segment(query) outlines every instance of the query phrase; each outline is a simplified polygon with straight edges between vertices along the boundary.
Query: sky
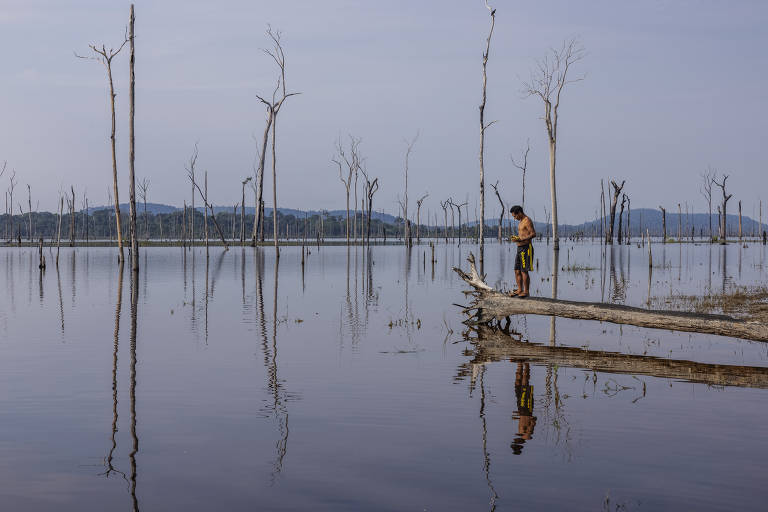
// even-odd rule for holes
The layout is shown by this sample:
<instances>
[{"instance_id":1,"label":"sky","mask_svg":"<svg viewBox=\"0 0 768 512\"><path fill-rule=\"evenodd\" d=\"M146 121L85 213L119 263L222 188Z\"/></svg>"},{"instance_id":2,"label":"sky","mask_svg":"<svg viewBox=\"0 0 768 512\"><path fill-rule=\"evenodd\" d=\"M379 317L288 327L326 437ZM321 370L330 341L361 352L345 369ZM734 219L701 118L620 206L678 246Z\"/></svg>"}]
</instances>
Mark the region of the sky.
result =
<instances>
[{"instance_id":1,"label":"sky","mask_svg":"<svg viewBox=\"0 0 768 512\"><path fill-rule=\"evenodd\" d=\"M264 129L265 111L255 95L269 95L278 75L274 63L260 50L270 45L265 33L268 23L283 32L288 90L302 93L288 100L280 113L277 128L278 206L303 209L343 209L345 191L332 160L336 138L359 137L369 173L381 179L373 208L396 214L403 193L405 140L420 134L410 158L409 209L414 212L416 198L428 192L421 214L440 212L440 200L469 201L471 217L479 197L479 105L481 93L481 58L491 20L482 0L359 1L347 0L218 1L137 0L136 8L136 175L150 180L148 201L180 205L192 195L184 168L196 141L199 147L198 169L209 173L209 196L216 206L240 202L241 180L253 173L256 143ZM710 166L729 175L730 211L742 200L745 215L757 215L757 200L768 202L768 154L763 148L768 132L768 3L762 1L546 0L535 2L495 0L496 22L488 65L486 120L498 120L486 133L486 184L497 183L506 203L520 202L521 178L509 157L519 156L529 138L531 146L526 182L526 209L541 221L549 204L549 158L541 99L523 97L522 87L536 61L565 40L577 36L588 53L572 70L585 80L568 85L561 99L557 170L560 222L578 223L596 216L601 179L624 180L634 208L685 205L704 212L699 175ZM87 54L90 43L120 46L128 19L129 3L108 0L0 0L0 163L9 162L0 186L5 191L12 168L18 178L16 193L26 207L26 184L31 186L33 207L54 211L60 190L74 185L79 200L86 191L91 205L106 203L111 180L107 78L99 62L77 59L73 53ZM117 96L117 151L121 203L128 200L128 59L125 50L113 62ZM488 185L486 218L498 218L499 204ZM271 175L265 178L267 206L271 206Z\"/></svg>"}]
</instances>

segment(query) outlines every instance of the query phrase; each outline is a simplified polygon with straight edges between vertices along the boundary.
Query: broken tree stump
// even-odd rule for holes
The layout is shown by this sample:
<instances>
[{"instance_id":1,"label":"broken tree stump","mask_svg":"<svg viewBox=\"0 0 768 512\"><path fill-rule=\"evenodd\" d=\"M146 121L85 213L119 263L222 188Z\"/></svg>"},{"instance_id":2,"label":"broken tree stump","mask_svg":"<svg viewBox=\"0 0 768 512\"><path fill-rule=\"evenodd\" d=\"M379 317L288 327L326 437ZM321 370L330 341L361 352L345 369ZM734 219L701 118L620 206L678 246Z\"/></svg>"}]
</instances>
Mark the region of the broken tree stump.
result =
<instances>
[{"instance_id":1,"label":"broken tree stump","mask_svg":"<svg viewBox=\"0 0 768 512\"><path fill-rule=\"evenodd\" d=\"M757 341L768 341L768 325L759 322L737 319L731 316L645 309L621 305L601 303L571 301L538 297L516 298L498 291L487 285L477 271L475 265L474 255L470 253L468 260L470 264L470 274L466 273L456 267L452 268L463 280L473 288L474 302L463 311L471 316L465 323L469 325L481 325L503 320L513 315L530 314L586 320L593 320L649 328L719 335Z\"/></svg>"}]
</instances>

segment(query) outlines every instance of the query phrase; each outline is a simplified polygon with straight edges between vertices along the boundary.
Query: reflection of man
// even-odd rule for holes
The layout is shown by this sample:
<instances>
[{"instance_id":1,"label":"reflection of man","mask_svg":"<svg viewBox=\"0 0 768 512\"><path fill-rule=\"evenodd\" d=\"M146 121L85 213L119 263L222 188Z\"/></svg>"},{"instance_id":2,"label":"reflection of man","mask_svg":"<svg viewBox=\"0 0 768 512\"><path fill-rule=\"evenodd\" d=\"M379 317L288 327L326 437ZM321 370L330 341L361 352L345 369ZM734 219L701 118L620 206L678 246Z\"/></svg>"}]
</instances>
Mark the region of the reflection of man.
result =
<instances>
[{"instance_id":1,"label":"reflection of man","mask_svg":"<svg viewBox=\"0 0 768 512\"><path fill-rule=\"evenodd\" d=\"M530 280L529 273L533 268L532 262L533 258L533 247L531 242L536 235L532 220L527 216L518 204L509 209L514 218L519 221L518 231L518 235L511 237L512 241L515 241L518 247L515 262L515 273L517 289L510 294L522 298L529 296L529 290Z\"/></svg>"},{"instance_id":2,"label":"reflection of man","mask_svg":"<svg viewBox=\"0 0 768 512\"><path fill-rule=\"evenodd\" d=\"M524 443L528 440L532 439L536 422L536 417L532 415L533 407L533 386L529 385L530 373L530 367L528 363L518 363L515 382L515 390L517 406L517 414L513 414L513 419L517 415L518 422L518 429L517 436L513 441L511 445L514 454L518 455L521 454Z\"/></svg>"}]
</instances>

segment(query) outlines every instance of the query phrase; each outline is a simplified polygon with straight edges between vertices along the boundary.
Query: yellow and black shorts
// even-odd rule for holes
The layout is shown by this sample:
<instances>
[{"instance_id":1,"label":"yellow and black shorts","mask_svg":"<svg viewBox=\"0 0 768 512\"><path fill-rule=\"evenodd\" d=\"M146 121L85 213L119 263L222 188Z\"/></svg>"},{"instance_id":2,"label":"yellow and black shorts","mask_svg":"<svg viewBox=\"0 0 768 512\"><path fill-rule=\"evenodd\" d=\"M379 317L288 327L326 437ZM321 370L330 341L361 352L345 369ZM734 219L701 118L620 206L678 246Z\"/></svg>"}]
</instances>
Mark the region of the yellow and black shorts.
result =
<instances>
[{"instance_id":1,"label":"yellow and black shorts","mask_svg":"<svg viewBox=\"0 0 768 512\"><path fill-rule=\"evenodd\" d=\"M532 262L534 253L532 244L528 244L524 246L518 246L515 261L514 269L519 271L528 272L533 270Z\"/></svg>"}]
</instances>

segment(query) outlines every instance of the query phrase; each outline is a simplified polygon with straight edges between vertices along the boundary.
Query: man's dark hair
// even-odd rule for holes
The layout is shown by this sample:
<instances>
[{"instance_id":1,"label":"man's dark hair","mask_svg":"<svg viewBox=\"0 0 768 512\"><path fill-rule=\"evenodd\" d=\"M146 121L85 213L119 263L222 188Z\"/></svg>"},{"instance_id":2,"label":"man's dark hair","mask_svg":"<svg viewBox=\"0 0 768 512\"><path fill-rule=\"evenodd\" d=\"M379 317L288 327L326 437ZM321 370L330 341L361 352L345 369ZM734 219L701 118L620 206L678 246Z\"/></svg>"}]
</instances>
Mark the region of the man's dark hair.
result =
<instances>
[{"instance_id":1,"label":"man's dark hair","mask_svg":"<svg viewBox=\"0 0 768 512\"><path fill-rule=\"evenodd\" d=\"M523 212L523 208L519 205L515 205L510 208L510 213L515 215L518 214L522 214Z\"/></svg>"}]
</instances>

